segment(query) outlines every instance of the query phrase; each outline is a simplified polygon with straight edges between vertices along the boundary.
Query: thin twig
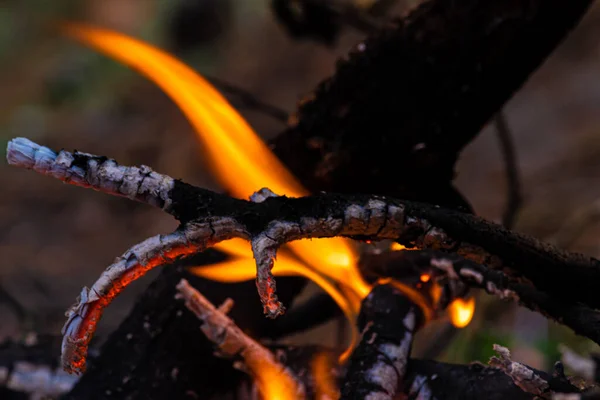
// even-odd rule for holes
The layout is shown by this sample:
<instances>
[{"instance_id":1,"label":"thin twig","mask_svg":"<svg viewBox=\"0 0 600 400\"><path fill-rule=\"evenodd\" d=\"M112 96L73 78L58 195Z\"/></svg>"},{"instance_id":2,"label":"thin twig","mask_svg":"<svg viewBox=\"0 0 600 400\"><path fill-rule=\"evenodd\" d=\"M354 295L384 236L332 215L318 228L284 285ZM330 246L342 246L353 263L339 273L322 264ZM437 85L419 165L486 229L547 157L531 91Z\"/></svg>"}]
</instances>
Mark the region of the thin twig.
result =
<instances>
[{"instance_id":1,"label":"thin twig","mask_svg":"<svg viewBox=\"0 0 600 400\"><path fill-rule=\"evenodd\" d=\"M242 356L244 364L244 370L254 377L262 394L264 399L270 399L269 392L274 387L285 392L276 393L283 398L304 399L305 388L286 366L277 361L275 355L269 350L244 333L226 314L233 306L233 300L227 299L218 309L183 278L177 286L178 296L184 299L186 307L191 311L203 322L201 329L208 339L216 345L220 354L230 357Z\"/></svg>"},{"instance_id":2,"label":"thin twig","mask_svg":"<svg viewBox=\"0 0 600 400\"><path fill-rule=\"evenodd\" d=\"M494 118L494 122L502 156L504 163L507 182L507 201L502 218L502 224L510 230L513 226L522 203L522 195L521 182L516 152L509 126L504 111L500 111Z\"/></svg>"}]
</instances>

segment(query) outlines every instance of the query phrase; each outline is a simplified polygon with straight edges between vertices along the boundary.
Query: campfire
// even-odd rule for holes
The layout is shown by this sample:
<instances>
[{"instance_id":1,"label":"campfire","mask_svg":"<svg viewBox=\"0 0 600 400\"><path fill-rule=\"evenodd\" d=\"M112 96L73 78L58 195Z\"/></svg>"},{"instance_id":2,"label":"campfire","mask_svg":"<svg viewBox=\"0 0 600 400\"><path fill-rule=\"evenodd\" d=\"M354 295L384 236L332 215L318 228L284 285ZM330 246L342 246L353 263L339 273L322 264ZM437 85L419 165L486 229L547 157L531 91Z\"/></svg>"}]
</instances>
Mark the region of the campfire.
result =
<instances>
[{"instance_id":1,"label":"campfire","mask_svg":"<svg viewBox=\"0 0 600 400\"><path fill-rule=\"evenodd\" d=\"M310 194L285 167L242 117L214 87L190 68L168 54L147 44L118 33L89 26L72 24L64 30L71 36L136 69L161 87L178 105L195 128L211 172L218 180L226 192L237 198L247 199L261 194L253 194L257 187L271 187L279 195L293 197L306 196ZM358 342L359 336L356 323L362 301L369 295L373 286L364 279L358 269L359 255L354 243L348 239L338 238L323 239L303 239L291 242L279 250L272 271L275 276L302 276L314 282L332 297L347 318L352 331L351 345L339 357L340 364L345 362ZM255 279L256 268L249 242L239 239L230 239L217 244L213 247L230 255L230 259L216 264L191 268L198 276L222 282L237 282ZM438 313L436 300L430 299L419 290L394 279L385 281L410 297L423 308L423 313L431 320L433 313ZM474 312L474 298L466 302L457 297L448 307L451 323L460 328L467 326ZM419 287L436 285L427 274L421 274ZM264 398L285 398L268 389ZM405 247L394 242L389 251L404 251ZM439 294L440 290L437 285L432 291ZM259 370L257 376L268 372Z\"/></svg>"},{"instance_id":2,"label":"campfire","mask_svg":"<svg viewBox=\"0 0 600 400\"><path fill-rule=\"evenodd\" d=\"M90 342L104 309L127 286L153 268L182 261L212 249L226 257L183 266L176 285L177 299L195 319L198 341L210 342L217 353L211 359L222 358L249 378L235 381L239 398L285 399L347 399L442 398L448 387L462 394L461 379L481 398L494 388L509 397L550 395L580 392L558 367L552 375L513 361L507 348L498 345L489 366L458 366L409 358L414 338L432 320L448 319L456 329L467 327L473 318L476 302L469 289L477 288L502 299L515 301L566 325L593 340L600 341L600 332L589 327L590 321L598 321L595 283L600 277L600 262L562 251L479 218L460 208L399 199L376 194L322 192L305 188L305 178L293 172L258 135L212 84L170 54L126 35L82 24L67 24L63 32L143 74L170 96L194 127L210 171L226 194L211 192L154 171L149 167L120 166L115 160L82 152L55 151L20 137L8 143L8 163L27 168L72 184L135 200L160 208L182 223L175 232L146 239L115 260L89 289L85 287L69 313L63 332L62 365L70 373L85 373ZM254 280L264 316L278 321L296 314L302 324L306 314L280 301L276 280L280 277L300 277L315 283L328 296L317 308L332 300L338 307L321 319L328 320L342 312L351 330L351 340L332 349L316 345L296 348L265 340L268 328L256 337L231 315L240 304L228 298L219 305L192 280L202 278L203 285L236 284ZM570 300L556 302L567 286ZM179 365L170 370L173 381L178 379ZM299 115L290 119L292 127L304 117ZM86 372L79 385L85 385L86 376L97 372ZM581 284L577 276L587 276L589 280ZM343 165L347 160L342 156L336 162ZM335 115L346 115L341 106ZM418 142L417 151L427 145Z\"/></svg>"}]
</instances>

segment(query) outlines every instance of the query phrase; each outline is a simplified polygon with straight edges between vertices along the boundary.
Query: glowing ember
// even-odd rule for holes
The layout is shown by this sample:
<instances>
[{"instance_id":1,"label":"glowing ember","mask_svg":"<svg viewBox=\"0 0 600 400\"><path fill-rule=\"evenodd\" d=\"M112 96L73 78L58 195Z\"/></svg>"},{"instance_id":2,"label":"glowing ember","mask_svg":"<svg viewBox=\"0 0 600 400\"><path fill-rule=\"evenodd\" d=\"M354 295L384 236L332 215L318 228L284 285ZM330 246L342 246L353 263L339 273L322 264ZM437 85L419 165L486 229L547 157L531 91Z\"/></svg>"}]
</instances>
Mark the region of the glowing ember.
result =
<instances>
[{"instance_id":1,"label":"glowing ember","mask_svg":"<svg viewBox=\"0 0 600 400\"><path fill-rule=\"evenodd\" d=\"M463 328L467 326L471 321L474 314L475 306L475 299L473 298L466 300L459 298L456 299L449 305L447 310L453 325L458 328Z\"/></svg>"},{"instance_id":2,"label":"glowing ember","mask_svg":"<svg viewBox=\"0 0 600 400\"><path fill-rule=\"evenodd\" d=\"M404 246L398 243L395 242L391 244L390 249L390 250L395 251L400 251L408 249Z\"/></svg>"}]
</instances>

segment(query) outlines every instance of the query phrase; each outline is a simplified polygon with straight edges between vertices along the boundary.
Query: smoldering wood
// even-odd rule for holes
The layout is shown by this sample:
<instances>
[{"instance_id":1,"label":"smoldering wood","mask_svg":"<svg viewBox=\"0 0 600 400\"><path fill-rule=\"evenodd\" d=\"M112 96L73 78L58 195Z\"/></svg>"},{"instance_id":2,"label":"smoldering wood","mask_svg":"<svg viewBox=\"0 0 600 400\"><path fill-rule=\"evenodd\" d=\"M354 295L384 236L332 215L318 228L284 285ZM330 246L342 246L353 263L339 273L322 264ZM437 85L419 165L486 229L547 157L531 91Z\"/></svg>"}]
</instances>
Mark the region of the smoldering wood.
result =
<instances>
[{"instance_id":1,"label":"smoldering wood","mask_svg":"<svg viewBox=\"0 0 600 400\"><path fill-rule=\"evenodd\" d=\"M595 283L600 275L599 261L579 254L565 252L526 236L510 232L496 225L464 213L418 203L392 201L387 206L382 204L391 200L382 197L326 195L316 196L311 200L279 198L258 204L238 200L184 184L169 177L143 168L119 166L114 160L82 153L61 151L58 155L49 149L24 139L15 139L9 143L7 155L10 164L32 169L76 185L98 188L107 193L127 196L162 208L184 223L216 215L226 215L239 205L239 214L247 213L253 217L241 222L253 235L275 220L282 209L297 215L281 215L279 221L297 223L299 218L332 219L328 224L336 229L341 221L336 216L344 215L353 218L349 210L356 205L360 224L367 224L366 231L340 232L340 235L360 235L368 239L392 238L408 246L440 247L453 250L471 259L494 266L509 267L514 273L536 282L537 287L556 293L568 294L571 299L596 307L600 307L600 301L595 294ZM387 227L371 238L368 224L382 223L370 215L377 212L379 220L388 221L380 215L390 213L390 206L394 211L403 208L406 228L404 238L388 236ZM267 203L271 205L263 212L252 207L264 207ZM309 210L314 204L320 205L316 213ZM411 230L416 238L410 238Z\"/></svg>"},{"instance_id":2,"label":"smoldering wood","mask_svg":"<svg viewBox=\"0 0 600 400\"><path fill-rule=\"evenodd\" d=\"M87 391L87 398L98 398L127 396L131 391L142 396L179 395L185 395L185 384L197 390L206 390L207 396L214 392L213 387L219 381L214 379L216 375L208 379L194 375L190 369L184 367L191 363L188 358L197 356L194 345L198 344L198 338L179 334L185 330L185 326L177 324L174 328L155 330L154 340L142 339L144 343L132 347L130 342L125 338L133 332L143 332L140 336L144 336L146 323L143 316L150 315L152 319L155 313L162 313L161 317L154 320L157 326L172 321L177 311L172 308L168 308L172 314L170 320L161 307L167 306L165 299L169 299L172 294L172 287L163 286L162 294L157 291L151 296L146 296L145 300L152 300L153 308L146 308L139 302L131 317L131 321L127 320L113 336L103 353L101 367L90 371L83 376L82 383L75 391L81 393ZM327 190L336 190L342 192L353 192L357 182L356 174L350 173L346 175L343 170L348 162L328 162L324 157L332 152L328 144L336 140L325 140L326 146L320 145L318 138L299 150L297 155L290 151L287 157L280 148L276 151L288 166L292 161L288 157L298 157L292 170L295 174L311 177L320 184L320 188ZM375 167L364 174L375 178L368 185L374 188L373 192L388 195L395 195L399 197L408 198L412 195L417 199L430 200L442 205L465 204L451 187L442 179L437 179L442 182L432 195L431 188L436 188L435 179L430 187L420 187L415 188L413 182L402 183L407 180L411 181L410 177L396 174L389 176L395 170L400 170L400 166L394 165L394 170L388 171ZM334 93L329 101L320 103L324 105L330 104L321 111L314 107L312 112L304 111L306 121L302 123L305 127L318 122L323 118L331 118L343 124L343 113L330 113L336 109L335 103L340 104L342 112L346 103L346 96ZM545 25L540 31L540 39L545 42L551 42L554 35L545 35L543 29L560 30L565 26L574 23L578 16L573 17L574 13L569 12L569 7L579 7L577 2L566 4L560 4L561 12L554 16L553 23ZM423 157L417 156L410 157L406 162L415 176L421 176L419 171L430 171L430 178L437 176L435 168L424 168L421 164L429 165L434 164L445 165L449 164L441 162L433 163L421 162L428 159L422 152ZM342 154L350 154L351 150L344 150L347 148L356 150L355 141L347 141L340 143L336 143L334 148L339 148ZM350 91L367 99L371 93L370 106L374 108L378 101L384 102L391 98L385 95L382 99L373 98L372 94L379 90L361 94L354 90ZM380 128L392 127L395 121L390 121L391 116L399 109L404 109L411 106L410 102L396 109L386 117L386 124L382 123ZM171 379L169 373L175 364L168 360L177 360L184 368L178 369L178 379ZM383 64L374 63L376 68L371 72L365 65L356 71L365 71L364 76L378 76L376 69ZM180 346L171 346L163 337L169 335L180 338ZM302 160L301 152L309 153L312 147L318 150L312 153L317 156ZM350 83L350 88L357 84L357 79L351 77L351 73L345 75L345 81ZM477 13L464 12L465 20L478 20ZM229 384L233 384L238 381L231 377L229 369L219 370L230 379ZM488 2L489 6L501 7L505 4L512 7L512 3L504 2ZM393 129L396 131L410 135L415 132L405 125L403 129ZM334 184L335 179L330 178L339 175L353 178ZM343 134L335 133L333 129L326 128L321 130L321 135L329 131L336 137L343 137ZM314 190L319 186L302 179L308 187ZM451 171L440 169L440 176L451 176ZM216 363L208 353L204 353L210 362L211 369ZM314 166L319 164L319 160L326 160L320 164L328 168L319 168L316 174ZM117 355L123 358L123 363L115 365L114 360ZM158 358L162 363L156 362L148 355L159 354ZM129 384L121 382L120 378L125 376L130 377ZM452 134L460 135L468 130L456 129ZM451 75L455 74L456 81L460 80L460 74L449 70ZM118 387L117 393L105 394L106 390L111 390ZM370 126L368 131L383 132L376 127ZM262 324L267 322L256 317L255 324ZM509 58L499 57L499 63L508 62ZM479 114L479 110L476 106L469 112ZM453 159L452 154L438 158L445 159ZM514 31L527 32L516 25ZM322 85L321 90L327 92L328 85ZM542 48L532 43L532 48L542 50ZM501 77L499 84L505 85L506 81ZM374 163L382 156L377 152ZM367 109L358 110L368 116ZM401 144L402 140L398 134L397 142ZM405 59L408 54L404 53L400 58ZM219 286L212 282L206 286ZM169 348L171 352L164 352L163 348ZM462 24L459 28L467 27L469 24ZM447 146L448 153L452 153L452 149ZM391 182L399 182L394 188ZM165 274L173 272L173 270L165 270ZM505 70L502 64L498 70ZM282 296L289 293L282 290ZM435 19L435 13L431 13L431 17ZM328 157L335 161L338 157ZM439 150L443 149L446 146L439 146ZM396 94L402 97L402 91ZM192 348L183 344L192 344ZM494 48L491 43L487 48ZM462 57L455 57L460 62ZM284 139L281 146L286 146ZM284 279L279 279L280 286ZM155 378L150 380L143 376ZM453 53L451 48L447 54ZM144 356L138 352L146 352ZM463 43L459 39L456 43ZM415 72L422 69L415 68ZM136 365L135 361L142 363ZM385 34L381 37L385 40ZM380 114L376 119L380 120ZM364 122L362 126L368 126ZM326 151L320 151L323 147ZM237 293L231 293L234 297ZM518 35L514 32L513 37ZM383 84L388 85L390 81ZM447 29L452 30L453 26ZM418 192L423 189L423 193Z\"/></svg>"},{"instance_id":3,"label":"smoldering wood","mask_svg":"<svg viewBox=\"0 0 600 400\"><path fill-rule=\"evenodd\" d=\"M401 392L405 374L415 332L423 322L423 316L420 309L401 292L390 285L376 285L362 303L358 321L359 328L362 332L362 339L350 357L348 364L348 369L341 387L341 400L374 398L384 400L393 400L397 394Z\"/></svg>"},{"instance_id":4,"label":"smoldering wood","mask_svg":"<svg viewBox=\"0 0 600 400\"><path fill-rule=\"evenodd\" d=\"M477 399L530 399L531 397L516 386L510 378L500 370L477 363L466 365L458 365L434 361L409 359L402 392L406 395L426 400L435 398L472 400ZM145 384L152 387L128 387L119 374L119 365L112 360L102 370L112 368L113 372L103 376L108 382L90 380L91 375L99 372L92 366L90 370L80 378L83 382L77 385L75 392L68 395L66 399L98 399L141 396L145 398L169 394L161 389L167 384L154 385L151 379ZM57 336L38 337L38 342L34 347L23 342L6 342L0 346L1 365L5 366L20 361L25 361L55 367L59 365L61 337ZM269 347L288 367L301 377L310 396L315 393L315 382L311 365L316 355L325 354L334 357L336 353L333 349L320 346L301 346L293 347L277 345ZM193 358L199 364L198 353L181 352L179 360L183 366L173 376L169 374L168 379L177 390L171 393L175 398L193 394L198 380L203 381L209 370L202 374L193 374L189 380L181 380L190 372L185 367L188 358ZM549 382L554 391L561 393L572 393L576 391L563 374L551 374L535 370L539 375ZM8 392L4 388L8 400L25 399L29 396L22 392ZM343 380L346 372L344 367L338 367L334 373L339 381ZM164 352L177 350L173 343L166 341L163 345L169 347ZM232 368L218 372L230 374L240 373ZM101 389L94 392L87 392L83 390L87 386ZM198 339L198 326L189 326ZM130 379L138 379L134 370ZM203 392L209 399L212 391ZM190 391L185 392L183 387L186 383ZM584 393L581 398L594 398ZM161 334L156 334L152 340L156 341ZM230 384L240 384L234 378ZM105 392L112 388L118 388L110 393ZM175 329L170 329L165 333L173 333ZM217 398L227 398L223 393ZM207 354L207 361L214 362ZM167 378L159 375L156 380ZM107 358L101 352L100 359ZM222 365L219 360L214 366ZM133 346L130 339L127 346ZM147 374L152 370L143 369ZM127 358L121 360L128 364ZM99 361L95 357L94 364ZM216 374L214 380L220 377ZM186 340L184 336L179 340ZM167 357L166 353L161 357Z\"/></svg>"},{"instance_id":5,"label":"smoldering wood","mask_svg":"<svg viewBox=\"0 0 600 400\"><path fill-rule=\"evenodd\" d=\"M224 284L200 278L188 272L185 266L208 264L222 261L225 257L220 253L210 250L185 260L178 261L171 267L164 269L137 301L129 315L100 349L100 353L65 399L164 398L182 398L197 396L209 399L226 399L233 394L231 389L250 384L246 375L233 367L231 361L215 357L212 343L199 332L197 318L185 308L184 304L175 300L176 284L184 277L214 303L222 303L228 296L237 301L237 306L232 309L230 315L252 337L262 338L270 331L273 321L263 317L254 282L245 282L237 284ZM282 301L290 302L302 288L297 279L283 278L278 280L279 287L286 292L281 294Z\"/></svg>"},{"instance_id":6,"label":"smoldering wood","mask_svg":"<svg viewBox=\"0 0 600 400\"><path fill-rule=\"evenodd\" d=\"M480 264L464 258L459 255L435 250L425 250L421 251L404 251L370 255L364 258L361 263L361 270L366 276L379 277L397 278L401 279L408 275L427 273L438 270L443 269L447 278L463 281L469 287L483 289L489 294L497 297L502 300L518 302L519 305L526 307L572 329L575 333L587 337L600 345L600 312L596 309L566 298L558 297L538 289L534 285L509 276L499 270L493 270L484 264Z\"/></svg>"},{"instance_id":7,"label":"smoldering wood","mask_svg":"<svg viewBox=\"0 0 600 400\"><path fill-rule=\"evenodd\" d=\"M198 291L190 285L187 280L183 279L176 286L178 293L176 297L185 300L185 305L202 323L200 329L209 340L214 343L220 356L227 357L241 357L243 365L240 369L252 376L259 386L269 384L260 373L267 370L271 372L270 379L278 380L283 385L293 394L294 398L301 400L305 399L305 389L302 383L286 365L278 361L275 354L240 329L227 315L235 305L232 299L228 298L217 308Z\"/></svg>"},{"instance_id":8,"label":"smoldering wood","mask_svg":"<svg viewBox=\"0 0 600 400\"><path fill-rule=\"evenodd\" d=\"M390 27L360 43L348 57L339 62L335 74L324 81L300 103L294 123L273 141L275 152L304 185L314 192L322 190L351 193L381 194L451 207L467 205L452 185L455 162L460 151L539 66L586 12L592 0L563 1L559 0L429 0ZM370 132L369 140L365 140L365 132Z\"/></svg>"},{"instance_id":9,"label":"smoldering wood","mask_svg":"<svg viewBox=\"0 0 600 400\"><path fill-rule=\"evenodd\" d=\"M163 252L173 251L176 256L188 256L222 240L237 237L250 240L257 265L257 288L266 314L275 317L283 312L282 304L277 298L275 282L271 272L277 249L286 242L303 238L343 236L363 240L391 239L408 247L439 249L455 252L459 255L497 270L503 269L516 281L530 285L550 296L567 296L572 305L579 303L591 310L600 304L596 294L595 282L600 280L600 262L593 258L566 252L527 236L509 231L502 227L466 213L434 206L376 196L347 195L326 193L300 198L268 197L259 202L240 200L173 180L172 190L160 195L165 197L164 210L182 222L180 229L165 239L149 240L158 246L137 245L105 273L93 288L100 298L84 296L76 307L79 313L93 307L91 312L95 313L109 303L114 294L102 297L103 293L118 293L130 280L138 278L149 269L160 265ZM54 164L48 160L49 150L37 151L29 158L25 157L27 141L19 139L9 143L7 157L13 165L28 167L40 165L36 160L39 153L43 155L43 168L37 167L41 172L53 170ZM78 153L78 185L84 185L100 180L104 188L111 188L110 175L104 174L101 181L96 175L106 170L98 161L98 157ZM81 324L83 331L70 331L73 339L88 338L95 327L91 324ZM104 159L111 167L121 171L132 167L120 167L114 160ZM597 331L594 321L588 321L584 327L591 333ZM168 182L169 177L156 180L156 182ZM138 262L128 263L133 254ZM61 151L63 157L68 158L70 153ZM79 350L70 352L80 358ZM116 279L120 285L109 285ZM116 174L118 183L123 175ZM82 347L75 347L85 350L85 340Z\"/></svg>"}]
</instances>

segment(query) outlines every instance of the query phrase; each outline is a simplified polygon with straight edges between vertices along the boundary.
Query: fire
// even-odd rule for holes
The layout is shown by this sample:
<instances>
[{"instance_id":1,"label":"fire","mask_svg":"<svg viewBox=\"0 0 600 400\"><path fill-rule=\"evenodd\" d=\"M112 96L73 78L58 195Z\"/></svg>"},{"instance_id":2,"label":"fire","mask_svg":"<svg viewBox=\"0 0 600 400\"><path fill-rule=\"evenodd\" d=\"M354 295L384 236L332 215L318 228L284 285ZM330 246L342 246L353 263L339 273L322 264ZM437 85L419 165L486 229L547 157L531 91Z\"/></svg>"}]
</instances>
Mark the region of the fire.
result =
<instances>
[{"instance_id":1,"label":"fire","mask_svg":"<svg viewBox=\"0 0 600 400\"><path fill-rule=\"evenodd\" d=\"M137 70L163 89L180 108L193 126L208 158L211 171L232 196L247 198L258 188L268 187L277 194L298 197L309 194L269 149L243 118L213 86L185 64L166 53L145 43L116 32L80 24L67 24L64 29L66 34ZM289 254L280 254L273 271L275 275L301 275L313 280L333 297L352 323L356 320L361 301L370 291L370 285L364 281L357 268L357 255L350 241L340 238L313 240L301 240L290 243L287 247L302 263ZM213 279L230 282L251 279L255 276L255 268L249 248L236 240L220 243L217 248L238 258L208 268L196 269L196 273ZM329 281L339 282L339 289ZM357 332L353 333L353 344L357 338ZM342 357L347 357L348 351Z\"/></svg>"},{"instance_id":2,"label":"fire","mask_svg":"<svg viewBox=\"0 0 600 400\"><path fill-rule=\"evenodd\" d=\"M243 118L212 85L183 63L167 53L145 43L116 32L82 24L67 24L64 28L65 33L132 68L136 69L160 87L179 107L193 126L208 160L211 172L232 196L246 199L259 188L267 187L279 195L298 197L308 195L307 191L277 158ZM340 238L301 240L290 243L279 251L278 258L273 270L274 275L284 276L295 275L303 276L315 282L335 300L351 323L353 329L352 346L341 356L341 360L347 358L358 338L355 321L359 311L361 301L370 293L371 287L362 277L357 266L358 257L351 241ZM248 243L240 240L230 240L215 246L220 250L229 254L232 259L214 265L194 268L194 273L204 277L224 282L235 282L253 279L255 275L255 266ZM474 305L473 301L469 312L457 302L452 303L453 313L465 326L470 320ZM422 294L398 282L393 282L419 305L423 305ZM390 250L406 250L404 246L394 243ZM419 278L425 283L431 278L427 275L423 275Z\"/></svg>"},{"instance_id":3,"label":"fire","mask_svg":"<svg viewBox=\"0 0 600 400\"><path fill-rule=\"evenodd\" d=\"M448 312L451 321L454 326L458 328L463 328L467 326L471 321L474 314L475 306L475 298L470 298L466 300L460 298L456 298L448 307Z\"/></svg>"},{"instance_id":4,"label":"fire","mask_svg":"<svg viewBox=\"0 0 600 400\"><path fill-rule=\"evenodd\" d=\"M259 360L246 360L249 369L254 372L255 383L263 400L295 400L303 398L302 394L298 392L298 387L290 381L288 375L281 370L268 363L262 362Z\"/></svg>"},{"instance_id":5,"label":"fire","mask_svg":"<svg viewBox=\"0 0 600 400\"><path fill-rule=\"evenodd\" d=\"M291 252L282 249L278 253L278 257L272 272L276 276L302 276L314 282L333 298L351 323L352 334L350 346L340 355L340 362L346 361L358 340L358 331L354 322L360 306L360 300L347 291L341 290L328 279L296 259ZM190 268L193 273L204 278L226 283L232 283L245 281L253 279L256 273L255 266L249 243L240 239L232 239L221 243L214 247L235 256L230 260L206 266Z\"/></svg>"},{"instance_id":6,"label":"fire","mask_svg":"<svg viewBox=\"0 0 600 400\"><path fill-rule=\"evenodd\" d=\"M312 359L312 372L315 382L315 399L326 400L332 400L339 399L340 395L336 385L335 384L335 379L332 373L333 363L327 353L319 353Z\"/></svg>"}]
</instances>

